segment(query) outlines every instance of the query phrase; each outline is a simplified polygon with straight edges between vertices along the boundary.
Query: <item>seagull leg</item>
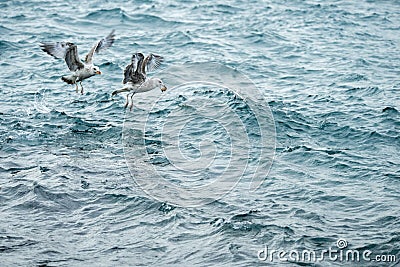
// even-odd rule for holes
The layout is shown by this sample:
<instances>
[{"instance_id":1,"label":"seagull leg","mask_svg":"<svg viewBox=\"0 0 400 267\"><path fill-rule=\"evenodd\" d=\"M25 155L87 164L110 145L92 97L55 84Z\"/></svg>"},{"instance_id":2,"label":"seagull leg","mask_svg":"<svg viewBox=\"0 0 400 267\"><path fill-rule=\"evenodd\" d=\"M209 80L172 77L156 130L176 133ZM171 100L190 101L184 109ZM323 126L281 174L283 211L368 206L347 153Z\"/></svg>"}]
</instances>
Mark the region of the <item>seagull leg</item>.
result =
<instances>
[{"instance_id":1,"label":"seagull leg","mask_svg":"<svg viewBox=\"0 0 400 267\"><path fill-rule=\"evenodd\" d=\"M133 104L133 99L132 99L135 94L136 93L132 93L131 98L130 112L131 110L132 112Z\"/></svg>"},{"instance_id":2,"label":"seagull leg","mask_svg":"<svg viewBox=\"0 0 400 267\"><path fill-rule=\"evenodd\" d=\"M124 108L126 109L129 103L129 102L128 98L130 93L128 93L126 97L126 102Z\"/></svg>"},{"instance_id":3,"label":"seagull leg","mask_svg":"<svg viewBox=\"0 0 400 267\"><path fill-rule=\"evenodd\" d=\"M83 89L84 91L82 84L82 82L80 82L81 90L81 94L83 94Z\"/></svg>"},{"instance_id":4,"label":"seagull leg","mask_svg":"<svg viewBox=\"0 0 400 267\"><path fill-rule=\"evenodd\" d=\"M79 84L75 83L76 87L76 93L78 93L78 85Z\"/></svg>"}]
</instances>

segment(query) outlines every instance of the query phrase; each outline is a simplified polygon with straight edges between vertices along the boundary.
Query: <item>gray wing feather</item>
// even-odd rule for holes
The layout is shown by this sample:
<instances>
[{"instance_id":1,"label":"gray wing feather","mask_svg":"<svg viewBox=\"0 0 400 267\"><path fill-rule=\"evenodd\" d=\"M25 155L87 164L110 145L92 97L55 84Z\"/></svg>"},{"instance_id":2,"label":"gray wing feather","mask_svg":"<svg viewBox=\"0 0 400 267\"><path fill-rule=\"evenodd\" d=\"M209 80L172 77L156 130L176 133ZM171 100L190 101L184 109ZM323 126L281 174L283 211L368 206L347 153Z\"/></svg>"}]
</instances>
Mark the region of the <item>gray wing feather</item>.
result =
<instances>
[{"instance_id":1,"label":"gray wing feather","mask_svg":"<svg viewBox=\"0 0 400 267\"><path fill-rule=\"evenodd\" d=\"M133 68L133 72L136 72L138 69L138 64L142 61L144 57L143 54L139 53L134 53L132 56L131 60L131 64Z\"/></svg>"},{"instance_id":2,"label":"gray wing feather","mask_svg":"<svg viewBox=\"0 0 400 267\"><path fill-rule=\"evenodd\" d=\"M60 59L64 59L68 49L69 49L69 44L71 43L63 42L59 42L55 43L41 43L40 46L43 51L56 58Z\"/></svg>"},{"instance_id":3,"label":"gray wing feather","mask_svg":"<svg viewBox=\"0 0 400 267\"><path fill-rule=\"evenodd\" d=\"M101 50L106 49L110 47L111 47L114 42L115 38L115 30L112 30L110 34L106 37L99 41L99 42L96 48L96 53L100 52Z\"/></svg>"},{"instance_id":4,"label":"gray wing feather","mask_svg":"<svg viewBox=\"0 0 400 267\"><path fill-rule=\"evenodd\" d=\"M144 61L142 64L142 70L141 70L143 74L146 74L146 71L152 71L158 68L163 61L165 59L161 56L153 54L149 54L144 60Z\"/></svg>"},{"instance_id":5,"label":"gray wing feather","mask_svg":"<svg viewBox=\"0 0 400 267\"><path fill-rule=\"evenodd\" d=\"M133 84L139 84L143 83L146 79L146 76L141 73L137 71L134 71L134 63L127 65L125 69L124 74L123 84L130 82Z\"/></svg>"},{"instance_id":6,"label":"gray wing feather","mask_svg":"<svg viewBox=\"0 0 400 267\"><path fill-rule=\"evenodd\" d=\"M106 37L96 43L89 52L86 56L85 61L86 63L91 64L93 60L93 56L95 52L98 53L102 50L104 50L110 47L111 47L114 42L115 38L115 33L114 35L115 30L112 30L110 34Z\"/></svg>"},{"instance_id":7,"label":"gray wing feather","mask_svg":"<svg viewBox=\"0 0 400 267\"><path fill-rule=\"evenodd\" d=\"M75 44L68 42L59 42L55 43L43 43L40 45L43 51L56 58L65 60L68 67L71 71L75 71L84 67L83 63L80 60L78 56L77 47Z\"/></svg>"},{"instance_id":8,"label":"gray wing feather","mask_svg":"<svg viewBox=\"0 0 400 267\"><path fill-rule=\"evenodd\" d=\"M83 63L80 61L77 50L77 46L71 43L68 50L67 51L65 56L65 60L70 71L75 71L84 67Z\"/></svg>"},{"instance_id":9,"label":"gray wing feather","mask_svg":"<svg viewBox=\"0 0 400 267\"><path fill-rule=\"evenodd\" d=\"M131 60L131 64L127 65L124 71L124 75L123 84L125 84L128 82L130 82L134 84L141 83L146 79L146 76L140 71L140 67L143 61L144 57L142 53L134 53L132 56Z\"/></svg>"},{"instance_id":10,"label":"gray wing feather","mask_svg":"<svg viewBox=\"0 0 400 267\"><path fill-rule=\"evenodd\" d=\"M133 68L133 64L128 64L130 65L127 65L124 71L124 75L123 84L125 84L131 80L131 76L132 76L134 72Z\"/></svg>"}]
</instances>

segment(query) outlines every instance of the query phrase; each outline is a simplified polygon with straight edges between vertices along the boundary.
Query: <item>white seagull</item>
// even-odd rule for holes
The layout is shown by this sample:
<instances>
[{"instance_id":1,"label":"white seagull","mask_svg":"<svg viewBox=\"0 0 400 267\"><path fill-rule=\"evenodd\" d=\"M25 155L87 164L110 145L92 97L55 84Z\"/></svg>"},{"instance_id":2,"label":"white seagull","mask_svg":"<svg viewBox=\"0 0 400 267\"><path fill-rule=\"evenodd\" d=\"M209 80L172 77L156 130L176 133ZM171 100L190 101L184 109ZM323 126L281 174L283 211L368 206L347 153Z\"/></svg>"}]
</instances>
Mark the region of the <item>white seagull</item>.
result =
<instances>
[{"instance_id":1,"label":"white seagull","mask_svg":"<svg viewBox=\"0 0 400 267\"><path fill-rule=\"evenodd\" d=\"M143 53L136 53L132 55L131 64L127 65L124 71L124 77L123 81L124 87L121 89L117 90L112 93L112 96L122 92L127 92L125 108L127 108L129 104L129 94L131 101L130 110L132 110L133 104L132 97L137 93L147 92L156 88L160 88L162 92L167 90L167 88L162 81L158 78L148 78L146 72L154 70L158 68L163 60L163 57L153 54L149 54L145 59Z\"/></svg>"},{"instance_id":2,"label":"white seagull","mask_svg":"<svg viewBox=\"0 0 400 267\"><path fill-rule=\"evenodd\" d=\"M66 76L62 76L62 80L67 83L76 85L76 91L78 94L78 86L77 82L79 82L81 86L81 92L83 95L83 90L82 81L97 74L101 74L99 67L93 64L93 57L95 52L97 53L102 50L109 48L113 44L115 35L114 36L114 29L108 36L102 39L95 44L86 56L84 62L80 61L77 49L77 45L69 42L45 43L41 43L40 45L43 51L54 57L58 59L64 59L69 69L72 73L72 75Z\"/></svg>"}]
</instances>

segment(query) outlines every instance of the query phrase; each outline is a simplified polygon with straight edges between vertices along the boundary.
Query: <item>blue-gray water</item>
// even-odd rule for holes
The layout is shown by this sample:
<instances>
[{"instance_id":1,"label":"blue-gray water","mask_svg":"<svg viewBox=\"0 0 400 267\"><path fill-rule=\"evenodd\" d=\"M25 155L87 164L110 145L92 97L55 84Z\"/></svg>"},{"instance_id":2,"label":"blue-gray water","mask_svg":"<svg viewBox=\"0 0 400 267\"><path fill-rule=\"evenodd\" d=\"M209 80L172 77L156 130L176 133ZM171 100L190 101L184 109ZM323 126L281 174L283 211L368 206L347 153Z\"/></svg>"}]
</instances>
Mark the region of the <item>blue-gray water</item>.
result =
<instances>
[{"instance_id":1,"label":"blue-gray water","mask_svg":"<svg viewBox=\"0 0 400 267\"><path fill-rule=\"evenodd\" d=\"M258 260L257 252L265 246L278 250L323 250L333 246L340 237L347 240L349 250L371 250L374 254L400 255L400 1L237 1L230 3L223 1L134 1L110 1L95 3L91 1L20 1L0 2L0 93L0 266L252 266L269 264ZM183 63L211 61L220 63L244 73L263 91L273 114L276 125L276 156L270 171L261 187L255 193L237 189L218 201L196 208L181 208L153 200L136 186L125 161L122 134L125 113L123 96L110 100L110 93L121 85L122 71L135 51L156 53L165 56L164 67ZM64 62L52 58L40 50L38 43L45 41L71 41L77 44L82 57L98 39L108 34L111 29L116 29L117 39L113 47L94 58L104 74L84 81L85 95L77 95L73 87L61 82L60 77L68 73ZM315 266L389 266L397 263L361 263L326 260ZM143 93L135 99L138 103L151 105L153 98ZM275 261L271 264L291 266L302 263ZM162 94L157 89L152 95Z\"/></svg>"}]
</instances>

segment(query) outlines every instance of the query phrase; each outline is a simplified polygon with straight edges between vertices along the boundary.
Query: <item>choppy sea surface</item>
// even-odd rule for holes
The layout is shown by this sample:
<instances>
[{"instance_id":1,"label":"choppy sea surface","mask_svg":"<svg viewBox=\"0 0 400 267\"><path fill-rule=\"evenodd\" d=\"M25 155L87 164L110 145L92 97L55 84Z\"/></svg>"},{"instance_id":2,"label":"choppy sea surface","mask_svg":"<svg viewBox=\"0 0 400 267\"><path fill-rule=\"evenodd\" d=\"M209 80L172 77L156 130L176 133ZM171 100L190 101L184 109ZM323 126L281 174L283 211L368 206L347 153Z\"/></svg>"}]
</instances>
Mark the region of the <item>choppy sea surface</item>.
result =
<instances>
[{"instance_id":1,"label":"choppy sea surface","mask_svg":"<svg viewBox=\"0 0 400 267\"><path fill-rule=\"evenodd\" d=\"M296 1L75 1L21 1L0 1L0 266L339 266L397 266L400 258L400 1ZM132 122L143 117L161 94L159 90L135 95L132 113L124 109L124 95L111 98L111 92L121 87L122 73L133 52L155 53L165 57L162 67L150 75L162 77L162 70L174 65L201 62L216 62L246 75L261 91L272 113L276 132L274 161L270 168L261 169L265 180L257 190L250 191L240 184L219 200L196 207L181 207L149 196L137 185L126 161L123 136L124 123L128 115ZM165 104L148 115L160 124L165 114L172 114L177 123L168 123L168 133L180 132L184 148L182 154L190 161L215 150L215 158L222 169L229 161L230 129L201 117L182 126L181 119L205 105L204 97L232 105L232 94L203 90L191 93L164 95ZM76 43L82 58L95 42L112 30L116 29L116 40L113 47L94 57L103 74L84 81L85 94L75 94L75 88L62 82L59 77L68 73L65 62L50 57L39 49L39 42L68 41ZM306 250L318 252L338 248L338 239L348 244L342 250L371 251L370 261L350 261L326 258L322 261L300 261L293 252L291 258L262 261L263 249L301 252ZM202 183L201 177L181 176L173 175L174 184ZM147 164L162 172L168 172L169 164L155 158ZM228 126L236 116L245 117L247 112L237 112L225 118ZM211 136L219 139L216 145L198 145ZM162 140L147 148L162 154ZM378 255L394 256L397 260L379 261ZM249 120L246 127L257 129L257 123ZM207 179L213 180L213 172L207 172ZM183 113L173 113L177 109L185 109ZM146 138L153 138L151 130Z\"/></svg>"}]
</instances>

